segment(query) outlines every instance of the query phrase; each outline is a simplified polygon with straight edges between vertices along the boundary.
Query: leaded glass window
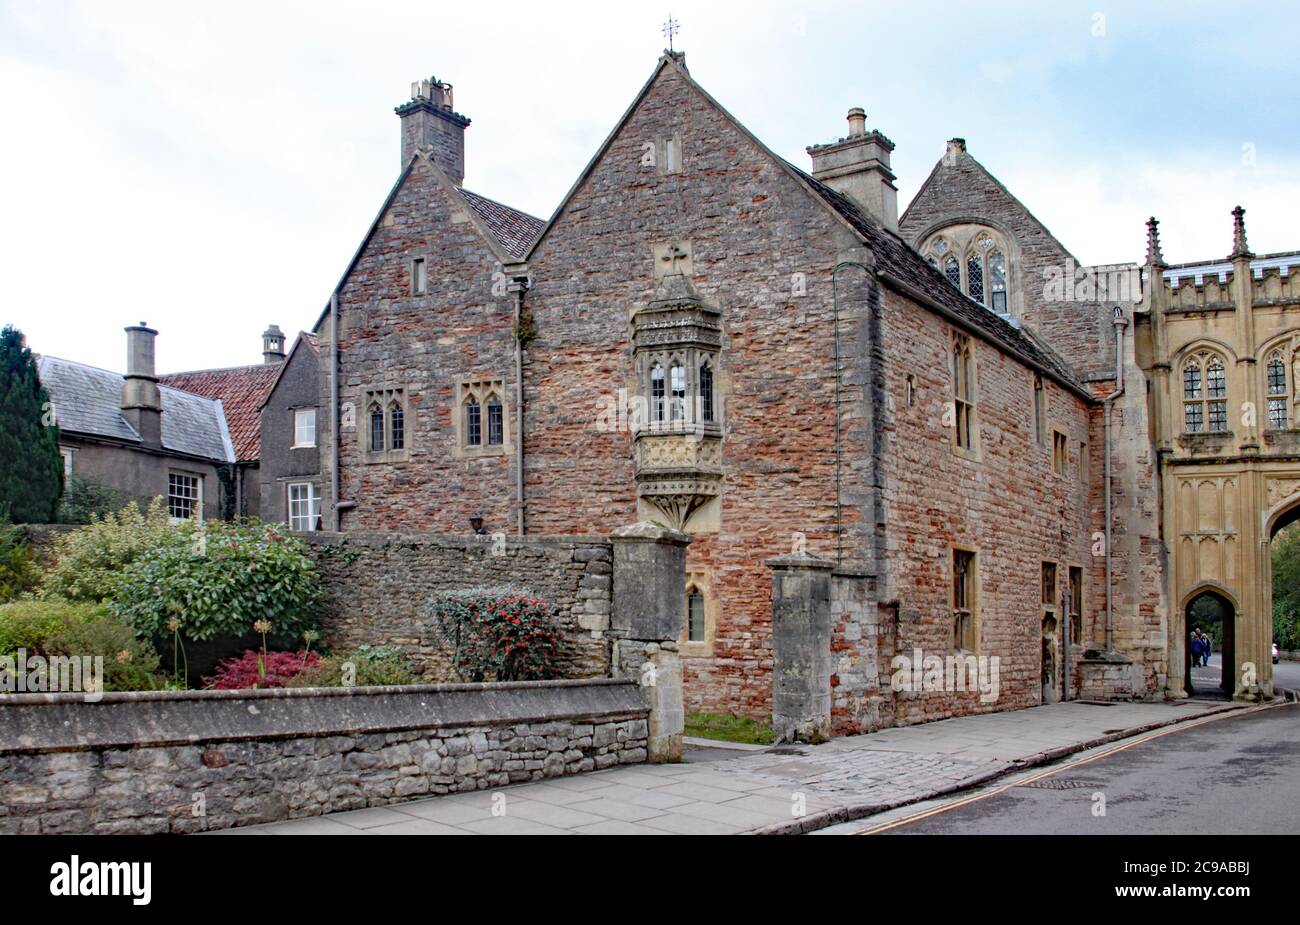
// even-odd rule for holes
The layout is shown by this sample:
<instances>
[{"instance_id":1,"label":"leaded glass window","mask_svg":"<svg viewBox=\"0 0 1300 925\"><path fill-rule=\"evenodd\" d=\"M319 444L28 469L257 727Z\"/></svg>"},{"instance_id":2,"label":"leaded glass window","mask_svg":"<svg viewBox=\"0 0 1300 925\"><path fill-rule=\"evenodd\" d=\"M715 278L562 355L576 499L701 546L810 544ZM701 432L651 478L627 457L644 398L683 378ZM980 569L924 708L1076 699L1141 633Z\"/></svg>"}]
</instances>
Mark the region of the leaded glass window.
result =
<instances>
[{"instance_id":1,"label":"leaded glass window","mask_svg":"<svg viewBox=\"0 0 1300 925\"><path fill-rule=\"evenodd\" d=\"M1183 367L1184 430L1188 434L1207 433L1223 433L1228 431L1226 371L1221 359L1207 351L1188 359Z\"/></svg>"},{"instance_id":2,"label":"leaded glass window","mask_svg":"<svg viewBox=\"0 0 1300 925\"><path fill-rule=\"evenodd\" d=\"M651 383L651 422L662 422L664 418L665 384L665 374L662 367L657 364L652 368L650 375Z\"/></svg>"},{"instance_id":3,"label":"leaded glass window","mask_svg":"<svg viewBox=\"0 0 1300 925\"><path fill-rule=\"evenodd\" d=\"M967 262L968 294L973 300L984 303L984 275L982 263L979 255L971 255Z\"/></svg>"},{"instance_id":4,"label":"leaded glass window","mask_svg":"<svg viewBox=\"0 0 1300 925\"><path fill-rule=\"evenodd\" d=\"M944 273L950 283L959 290L961 286L960 267L956 258L949 256L944 263Z\"/></svg>"},{"instance_id":5,"label":"leaded glass window","mask_svg":"<svg viewBox=\"0 0 1300 925\"><path fill-rule=\"evenodd\" d=\"M701 410L702 421L709 423L714 422L713 389L713 372L711 367L707 362L701 366L699 373L699 386Z\"/></svg>"},{"instance_id":6,"label":"leaded glass window","mask_svg":"<svg viewBox=\"0 0 1300 925\"><path fill-rule=\"evenodd\" d=\"M688 629L687 642L702 642L706 641L705 601L702 593L697 588L691 587L687 599Z\"/></svg>"},{"instance_id":7,"label":"leaded glass window","mask_svg":"<svg viewBox=\"0 0 1300 925\"><path fill-rule=\"evenodd\" d=\"M465 420L466 440L467 446L482 446L482 431L481 406L475 399L471 398L465 403Z\"/></svg>"},{"instance_id":8,"label":"leaded glass window","mask_svg":"<svg viewBox=\"0 0 1300 925\"><path fill-rule=\"evenodd\" d=\"M1286 365L1279 351L1275 351L1270 358L1267 365L1268 423L1269 428L1277 430L1286 429L1289 425L1288 401L1289 393L1287 380Z\"/></svg>"},{"instance_id":9,"label":"leaded glass window","mask_svg":"<svg viewBox=\"0 0 1300 925\"><path fill-rule=\"evenodd\" d=\"M373 405L370 411L370 452L382 452L385 448L385 438L384 415L382 409L377 405Z\"/></svg>"},{"instance_id":10,"label":"leaded glass window","mask_svg":"<svg viewBox=\"0 0 1300 925\"><path fill-rule=\"evenodd\" d=\"M988 255L989 279L991 298L990 307L996 312L1004 315L1007 311L1007 282L1005 257L1001 251L994 251Z\"/></svg>"},{"instance_id":11,"label":"leaded glass window","mask_svg":"<svg viewBox=\"0 0 1300 925\"><path fill-rule=\"evenodd\" d=\"M503 444L504 428L503 407L499 398L495 394L488 397L487 406L488 434L488 445L498 446Z\"/></svg>"},{"instance_id":12,"label":"leaded glass window","mask_svg":"<svg viewBox=\"0 0 1300 925\"><path fill-rule=\"evenodd\" d=\"M670 416L672 421L681 421L685 419L686 413L686 382L685 367L675 363L670 370L671 400Z\"/></svg>"},{"instance_id":13,"label":"leaded glass window","mask_svg":"<svg viewBox=\"0 0 1300 925\"><path fill-rule=\"evenodd\" d=\"M394 450L404 449L405 442L404 412L399 402L395 401L390 404L389 411L389 422L390 448Z\"/></svg>"}]
</instances>

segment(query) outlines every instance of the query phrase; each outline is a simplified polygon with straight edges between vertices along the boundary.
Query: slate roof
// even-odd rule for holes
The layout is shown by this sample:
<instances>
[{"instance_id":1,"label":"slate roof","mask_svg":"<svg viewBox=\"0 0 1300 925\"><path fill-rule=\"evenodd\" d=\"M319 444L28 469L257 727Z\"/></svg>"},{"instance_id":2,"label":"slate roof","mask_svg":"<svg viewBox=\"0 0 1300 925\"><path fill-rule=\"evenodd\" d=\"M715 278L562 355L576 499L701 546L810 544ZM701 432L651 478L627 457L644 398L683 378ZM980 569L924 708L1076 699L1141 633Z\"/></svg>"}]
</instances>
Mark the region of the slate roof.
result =
<instances>
[{"instance_id":1,"label":"slate roof","mask_svg":"<svg viewBox=\"0 0 1300 925\"><path fill-rule=\"evenodd\" d=\"M1047 371L1059 380L1084 394L1089 393L1067 362L1026 329L1005 319L968 297L953 286L939 270L931 265L896 234L888 231L861 210L852 200L796 167L790 165L863 239L875 257L877 271L885 272L919 291L951 312L1000 348Z\"/></svg>"},{"instance_id":2,"label":"slate roof","mask_svg":"<svg viewBox=\"0 0 1300 925\"><path fill-rule=\"evenodd\" d=\"M210 399L220 401L224 409L228 429L237 459L242 462L260 460L260 408L268 396L283 364L274 363L222 369L202 370L171 374L160 377L160 384Z\"/></svg>"},{"instance_id":3,"label":"slate roof","mask_svg":"<svg viewBox=\"0 0 1300 925\"><path fill-rule=\"evenodd\" d=\"M123 378L120 374L53 357L42 355L38 360L38 370L42 384L49 393L60 429L71 433L108 438L129 443L140 443L140 436L122 415L120 408ZM221 401L160 385L162 408L162 445L171 452L223 462L236 461Z\"/></svg>"},{"instance_id":4,"label":"slate roof","mask_svg":"<svg viewBox=\"0 0 1300 925\"><path fill-rule=\"evenodd\" d=\"M462 188L458 191L483 222L489 231L509 254L517 259L523 259L532 243L546 225L544 221Z\"/></svg>"}]
</instances>

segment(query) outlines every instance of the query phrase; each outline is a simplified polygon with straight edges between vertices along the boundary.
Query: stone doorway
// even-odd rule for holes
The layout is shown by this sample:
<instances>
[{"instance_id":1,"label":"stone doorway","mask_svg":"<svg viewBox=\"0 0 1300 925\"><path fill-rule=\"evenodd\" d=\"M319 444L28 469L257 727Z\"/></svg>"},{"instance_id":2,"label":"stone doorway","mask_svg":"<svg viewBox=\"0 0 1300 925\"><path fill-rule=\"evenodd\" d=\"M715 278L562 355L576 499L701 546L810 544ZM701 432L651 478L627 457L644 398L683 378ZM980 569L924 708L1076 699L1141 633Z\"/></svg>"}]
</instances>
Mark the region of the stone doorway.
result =
<instances>
[{"instance_id":1,"label":"stone doorway","mask_svg":"<svg viewBox=\"0 0 1300 925\"><path fill-rule=\"evenodd\" d=\"M1186 605L1184 626L1187 637L1184 641L1186 689L1188 695L1202 698L1231 699L1236 687L1236 660L1235 656L1236 612L1232 603L1224 595L1212 590L1206 590L1192 597ZM1209 665L1204 667L1193 664L1192 645L1193 633L1197 630L1211 640Z\"/></svg>"},{"instance_id":2,"label":"stone doorway","mask_svg":"<svg viewBox=\"0 0 1300 925\"><path fill-rule=\"evenodd\" d=\"M1041 668L1042 704L1058 703L1061 699L1061 687L1059 633L1057 619L1053 616L1043 616L1041 627Z\"/></svg>"}]
</instances>

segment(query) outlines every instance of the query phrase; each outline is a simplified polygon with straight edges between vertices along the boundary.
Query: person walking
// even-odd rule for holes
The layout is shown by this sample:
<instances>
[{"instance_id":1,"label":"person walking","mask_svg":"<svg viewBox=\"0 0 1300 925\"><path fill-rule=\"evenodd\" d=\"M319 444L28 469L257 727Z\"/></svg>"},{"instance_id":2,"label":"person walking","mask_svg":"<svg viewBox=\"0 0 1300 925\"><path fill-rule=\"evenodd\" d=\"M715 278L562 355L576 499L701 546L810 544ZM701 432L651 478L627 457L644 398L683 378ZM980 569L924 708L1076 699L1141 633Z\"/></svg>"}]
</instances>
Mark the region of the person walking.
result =
<instances>
[{"instance_id":1,"label":"person walking","mask_svg":"<svg viewBox=\"0 0 1300 925\"><path fill-rule=\"evenodd\" d=\"M1191 664L1195 667L1200 667L1204 653L1204 644L1198 626L1192 630L1190 639Z\"/></svg>"}]
</instances>

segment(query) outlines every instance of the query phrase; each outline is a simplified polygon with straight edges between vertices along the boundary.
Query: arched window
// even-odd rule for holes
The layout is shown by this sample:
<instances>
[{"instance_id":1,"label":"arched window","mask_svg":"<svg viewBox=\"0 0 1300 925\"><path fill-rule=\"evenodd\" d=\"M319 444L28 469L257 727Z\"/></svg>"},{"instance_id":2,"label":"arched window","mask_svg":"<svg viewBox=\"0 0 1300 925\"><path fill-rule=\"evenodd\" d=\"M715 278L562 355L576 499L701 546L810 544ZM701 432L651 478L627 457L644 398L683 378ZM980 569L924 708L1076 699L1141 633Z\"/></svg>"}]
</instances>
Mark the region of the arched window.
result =
<instances>
[{"instance_id":1,"label":"arched window","mask_svg":"<svg viewBox=\"0 0 1300 925\"><path fill-rule=\"evenodd\" d=\"M389 423L390 449L397 450L404 449L405 441L404 412L399 402L395 400L389 405Z\"/></svg>"},{"instance_id":2,"label":"arched window","mask_svg":"<svg viewBox=\"0 0 1300 925\"><path fill-rule=\"evenodd\" d=\"M479 403L475 398L469 397L464 404L466 444L470 446L482 446L482 411Z\"/></svg>"},{"instance_id":3,"label":"arched window","mask_svg":"<svg viewBox=\"0 0 1300 925\"><path fill-rule=\"evenodd\" d=\"M497 395L491 394L486 401L487 415L488 446L498 446L503 444L504 432L503 405Z\"/></svg>"},{"instance_id":4,"label":"arched window","mask_svg":"<svg viewBox=\"0 0 1300 925\"><path fill-rule=\"evenodd\" d=\"M686 642L706 642L706 613L704 596L698 588L693 586L688 589L687 600L687 633Z\"/></svg>"},{"instance_id":5,"label":"arched window","mask_svg":"<svg viewBox=\"0 0 1300 925\"><path fill-rule=\"evenodd\" d=\"M373 404L370 409L369 415L370 425L370 452L383 452L385 448L385 437L384 414L379 404Z\"/></svg>"},{"instance_id":6,"label":"arched window","mask_svg":"<svg viewBox=\"0 0 1300 925\"><path fill-rule=\"evenodd\" d=\"M1208 352L1203 352L1188 359L1183 367L1184 431L1189 434L1227 432L1227 404L1226 371L1220 358Z\"/></svg>"},{"instance_id":7,"label":"arched window","mask_svg":"<svg viewBox=\"0 0 1300 925\"><path fill-rule=\"evenodd\" d=\"M961 289L961 275L959 263L955 257L949 256L944 263L944 273L949 282L955 287Z\"/></svg>"},{"instance_id":8,"label":"arched window","mask_svg":"<svg viewBox=\"0 0 1300 925\"><path fill-rule=\"evenodd\" d=\"M989 304L991 309L1000 314L1007 314L1007 283L1005 257L1001 251L995 250L988 255L989 284L991 300Z\"/></svg>"},{"instance_id":9,"label":"arched window","mask_svg":"<svg viewBox=\"0 0 1300 925\"><path fill-rule=\"evenodd\" d=\"M956 334L953 341L952 366L952 374L954 398L954 431L956 447L966 450L973 450L973 440L975 433L975 399L973 347L969 336Z\"/></svg>"},{"instance_id":10,"label":"arched window","mask_svg":"<svg viewBox=\"0 0 1300 925\"><path fill-rule=\"evenodd\" d=\"M1287 429L1289 425L1289 404L1290 392L1286 364L1280 351L1274 351L1270 356L1266 369L1266 375L1268 411L1268 429L1280 430Z\"/></svg>"},{"instance_id":11,"label":"arched window","mask_svg":"<svg viewBox=\"0 0 1300 925\"><path fill-rule=\"evenodd\" d=\"M979 255L972 254L967 261L968 296L976 301L984 303L984 277L983 266Z\"/></svg>"},{"instance_id":12,"label":"arched window","mask_svg":"<svg viewBox=\"0 0 1300 925\"><path fill-rule=\"evenodd\" d=\"M651 422L660 422L664 421L665 379L664 369L659 364L655 364L650 371L651 389Z\"/></svg>"},{"instance_id":13,"label":"arched window","mask_svg":"<svg viewBox=\"0 0 1300 925\"><path fill-rule=\"evenodd\" d=\"M671 421L681 421L685 419L686 405L686 383L685 368L679 364L675 363L670 368L671 401L670 410Z\"/></svg>"},{"instance_id":14,"label":"arched window","mask_svg":"<svg viewBox=\"0 0 1300 925\"><path fill-rule=\"evenodd\" d=\"M706 361L700 368L699 373L700 414L703 421L711 424L715 419L714 415L713 372L710 364Z\"/></svg>"}]
</instances>

